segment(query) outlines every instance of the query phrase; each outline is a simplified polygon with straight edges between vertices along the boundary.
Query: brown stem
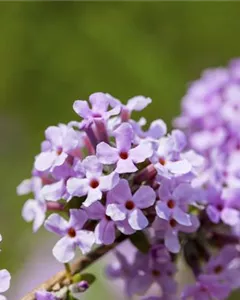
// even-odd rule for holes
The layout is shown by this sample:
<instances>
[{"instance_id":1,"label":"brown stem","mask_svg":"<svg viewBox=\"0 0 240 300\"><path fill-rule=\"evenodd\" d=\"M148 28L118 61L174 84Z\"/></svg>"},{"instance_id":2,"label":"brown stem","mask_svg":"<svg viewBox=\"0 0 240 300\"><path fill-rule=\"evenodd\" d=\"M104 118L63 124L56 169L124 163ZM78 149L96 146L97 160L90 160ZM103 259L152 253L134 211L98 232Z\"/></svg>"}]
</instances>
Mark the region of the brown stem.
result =
<instances>
[{"instance_id":1,"label":"brown stem","mask_svg":"<svg viewBox=\"0 0 240 300\"><path fill-rule=\"evenodd\" d=\"M122 234L121 234L112 245L104 245L97 248L85 256L80 257L77 262L73 264L71 268L72 274L73 275L82 271L107 253L118 245L123 241L129 237ZM61 286L65 283L66 285L68 282L66 271L60 271L51 278L36 288L21 299L22 300L35 300L35 292L43 290L46 291L51 291L53 287L57 285Z\"/></svg>"}]
</instances>

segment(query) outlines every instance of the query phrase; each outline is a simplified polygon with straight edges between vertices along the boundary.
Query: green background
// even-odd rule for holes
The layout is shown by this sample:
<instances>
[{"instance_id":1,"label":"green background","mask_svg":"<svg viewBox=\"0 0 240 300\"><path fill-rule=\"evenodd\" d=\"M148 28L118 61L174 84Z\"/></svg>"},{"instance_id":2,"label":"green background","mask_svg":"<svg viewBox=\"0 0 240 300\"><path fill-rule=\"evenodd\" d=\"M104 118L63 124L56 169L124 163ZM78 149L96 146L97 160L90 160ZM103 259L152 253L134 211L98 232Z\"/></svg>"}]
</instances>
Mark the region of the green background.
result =
<instances>
[{"instance_id":1,"label":"green background","mask_svg":"<svg viewBox=\"0 0 240 300\"><path fill-rule=\"evenodd\" d=\"M145 110L148 119L163 118L170 124L171 119L180 112L180 101L190 81L198 77L203 69L213 66L226 65L229 59L240 56L240 3L206 2L164 2L100 3L68 2L8 3L0 2L0 133L1 137L0 158L0 185L1 189L0 212L0 231L5 239L1 246L3 250L0 256L0 267L6 267L13 273L23 268L29 254L31 245L37 244L38 237L45 235L43 230L33 237L30 224L25 224L21 217L21 208L25 200L16 196L15 191L16 187L22 179L29 177L34 156L39 150L39 145L43 138L43 131L47 126L77 118L72 109L72 104L75 99L86 99L90 93L97 91L109 92L124 101L135 95L142 94L153 98L153 104ZM89 299L95 299L94 292L104 293L100 285L96 285Z\"/></svg>"}]
</instances>

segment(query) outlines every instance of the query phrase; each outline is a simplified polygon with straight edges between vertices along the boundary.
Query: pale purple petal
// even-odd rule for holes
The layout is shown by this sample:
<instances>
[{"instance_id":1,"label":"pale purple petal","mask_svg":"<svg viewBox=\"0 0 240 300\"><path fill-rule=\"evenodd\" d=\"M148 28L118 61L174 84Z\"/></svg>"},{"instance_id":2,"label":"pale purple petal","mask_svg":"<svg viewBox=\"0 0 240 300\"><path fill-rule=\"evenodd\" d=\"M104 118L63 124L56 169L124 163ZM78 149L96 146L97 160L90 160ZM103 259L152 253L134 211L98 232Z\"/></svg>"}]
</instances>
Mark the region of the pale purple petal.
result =
<instances>
[{"instance_id":1,"label":"pale purple petal","mask_svg":"<svg viewBox=\"0 0 240 300\"><path fill-rule=\"evenodd\" d=\"M54 146L61 146L62 144L62 136L60 128L56 126L49 126L45 131L45 133L46 139L50 141Z\"/></svg>"},{"instance_id":2,"label":"pale purple petal","mask_svg":"<svg viewBox=\"0 0 240 300\"><path fill-rule=\"evenodd\" d=\"M168 220L169 220L171 216L171 212L172 214L170 207L169 209L167 205L165 205L167 204L161 201L159 201L156 203L156 207L155 207L157 215L158 215L158 217L162 219L167 221Z\"/></svg>"},{"instance_id":3,"label":"pale purple petal","mask_svg":"<svg viewBox=\"0 0 240 300\"><path fill-rule=\"evenodd\" d=\"M187 160L183 159L184 160L173 162L167 162L166 166L169 170L171 173L176 174L186 174L191 171L192 167L190 163Z\"/></svg>"},{"instance_id":4,"label":"pale purple petal","mask_svg":"<svg viewBox=\"0 0 240 300\"><path fill-rule=\"evenodd\" d=\"M224 208L222 212L221 213L221 218L224 223L230 226L235 226L239 223L240 219L240 215L238 210L231 208Z\"/></svg>"},{"instance_id":5,"label":"pale purple petal","mask_svg":"<svg viewBox=\"0 0 240 300\"><path fill-rule=\"evenodd\" d=\"M56 298L54 294L50 292L44 291L37 291L35 294L36 300L56 300Z\"/></svg>"},{"instance_id":6,"label":"pale purple petal","mask_svg":"<svg viewBox=\"0 0 240 300\"><path fill-rule=\"evenodd\" d=\"M36 157L34 165L35 169L39 171L45 171L51 168L57 156L57 155L55 151L50 151L52 152L43 152L41 153L37 156Z\"/></svg>"},{"instance_id":7,"label":"pale purple petal","mask_svg":"<svg viewBox=\"0 0 240 300\"><path fill-rule=\"evenodd\" d=\"M73 105L73 108L76 113L80 116L85 119L86 117L86 119L91 115L91 111L87 102L87 101L76 100Z\"/></svg>"},{"instance_id":8,"label":"pale purple petal","mask_svg":"<svg viewBox=\"0 0 240 300\"><path fill-rule=\"evenodd\" d=\"M156 197L156 195L154 191L151 187L147 186L141 186L135 193L133 196L132 200L133 200L137 207L142 209L145 208L152 206L154 204Z\"/></svg>"},{"instance_id":9,"label":"pale purple petal","mask_svg":"<svg viewBox=\"0 0 240 300\"><path fill-rule=\"evenodd\" d=\"M96 176L97 177L101 176L102 172L102 164L101 164L96 156L92 155L85 158L82 162L83 166L85 169L86 173L86 177L88 178Z\"/></svg>"},{"instance_id":10,"label":"pale purple petal","mask_svg":"<svg viewBox=\"0 0 240 300\"><path fill-rule=\"evenodd\" d=\"M111 203L125 203L125 201L132 199L132 194L129 185L128 181L124 179L121 179L117 185L107 194L107 198L110 204Z\"/></svg>"},{"instance_id":11,"label":"pale purple petal","mask_svg":"<svg viewBox=\"0 0 240 300\"><path fill-rule=\"evenodd\" d=\"M97 92L92 94L91 94L89 98L90 103L92 104L92 108L94 112L101 114L107 111L109 103L109 97L105 94L101 92Z\"/></svg>"},{"instance_id":12,"label":"pale purple petal","mask_svg":"<svg viewBox=\"0 0 240 300\"><path fill-rule=\"evenodd\" d=\"M0 295L0 300L7 300L7 299L4 295Z\"/></svg>"},{"instance_id":13,"label":"pale purple petal","mask_svg":"<svg viewBox=\"0 0 240 300\"><path fill-rule=\"evenodd\" d=\"M139 163L143 162L152 155L153 151L152 147L150 143L142 143L137 146L133 148L129 151L129 156L133 161L135 163Z\"/></svg>"},{"instance_id":14,"label":"pale purple petal","mask_svg":"<svg viewBox=\"0 0 240 300\"><path fill-rule=\"evenodd\" d=\"M59 215L55 213L53 214L51 214L45 222L44 227L49 231L60 235L64 235L66 232L69 226L67 221Z\"/></svg>"},{"instance_id":15,"label":"pale purple petal","mask_svg":"<svg viewBox=\"0 0 240 300\"><path fill-rule=\"evenodd\" d=\"M63 151L60 155L56 155L55 162L54 160L54 165L55 167L63 165L63 164L66 160L68 158L68 154L67 154L64 152Z\"/></svg>"},{"instance_id":16,"label":"pale purple petal","mask_svg":"<svg viewBox=\"0 0 240 300\"><path fill-rule=\"evenodd\" d=\"M113 164L117 162L119 158L119 155L117 149L110 146L106 143L105 142L101 142L101 143L97 145L96 152L96 154L100 162L104 164Z\"/></svg>"},{"instance_id":17,"label":"pale purple petal","mask_svg":"<svg viewBox=\"0 0 240 300\"><path fill-rule=\"evenodd\" d=\"M167 128L166 124L163 120L159 119L152 122L149 129L147 133L148 136L153 138L155 139L159 139L167 133Z\"/></svg>"},{"instance_id":18,"label":"pale purple petal","mask_svg":"<svg viewBox=\"0 0 240 300\"><path fill-rule=\"evenodd\" d=\"M99 186L102 191L108 191L113 188L118 184L120 179L118 173L114 172L113 172L108 175L104 176L101 176L99 180L100 182Z\"/></svg>"},{"instance_id":19,"label":"pale purple petal","mask_svg":"<svg viewBox=\"0 0 240 300\"><path fill-rule=\"evenodd\" d=\"M70 195L75 196L79 196L79 197L83 196L87 194L90 188L89 185L89 180L85 178L81 179L82 178L69 178L67 182L67 190Z\"/></svg>"},{"instance_id":20,"label":"pale purple petal","mask_svg":"<svg viewBox=\"0 0 240 300\"><path fill-rule=\"evenodd\" d=\"M90 187L88 191L88 194L86 199L83 203L84 206L87 207L91 205L95 202L101 199L102 197L102 191L98 188L100 187L96 188L92 188Z\"/></svg>"},{"instance_id":21,"label":"pale purple petal","mask_svg":"<svg viewBox=\"0 0 240 300\"><path fill-rule=\"evenodd\" d=\"M127 219L126 219L122 221L118 221L115 223L119 231L126 235L132 235L135 231L129 224Z\"/></svg>"},{"instance_id":22,"label":"pale purple petal","mask_svg":"<svg viewBox=\"0 0 240 300\"><path fill-rule=\"evenodd\" d=\"M17 194L20 195L24 195L29 194L32 190L32 179L26 179L24 180L18 185L17 190Z\"/></svg>"},{"instance_id":23,"label":"pale purple petal","mask_svg":"<svg viewBox=\"0 0 240 300\"><path fill-rule=\"evenodd\" d=\"M217 224L218 222L219 224L220 218L220 212L216 207L212 205L208 205L207 209L206 210L207 214L209 218L212 222Z\"/></svg>"},{"instance_id":24,"label":"pale purple petal","mask_svg":"<svg viewBox=\"0 0 240 300\"><path fill-rule=\"evenodd\" d=\"M42 188L40 192L40 196L45 200L54 201L60 200L62 198L65 188L64 180L63 180L58 181L58 182L47 185L46 185Z\"/></svg>"},{"instance_id":25,"label":"pale purple petal","mask_svg":"<svg viewBox=\"0 0 240 300\"><path fill-rule=\"evenodd\" d=\"M114 133L116 140L116 145L118 150L127 152L130 150L132 141L134 135L132 127L129 123L122 123L114 132Z\"/></svg>"},{"instance_id":26,"label":"pale purple petal","mask_svg":"<svg viewBox=\"0 0 240 300\"><path fill-rule=\"evenodd\" d=\"M90 206L85 208L85 212L86 211L89 218L94 220L98 220L102 219L105 215L105 208L101 202L97 201L98 202L95 202L91 205Z\"/></svg>"},{"instance_id":27,"label":"pale purple petal","mask_svg":"<svg viewBox=\"0 0 240 300\"><path fill-rule=\"evenodd\" d=\"M99 223L96 227L95 230L96 243L98 244L102 244L109 245L113 243L115 239L115 227L114 222L103 219Z\"/></svg>"},{"instance_id":28,"label":"pale purple petal","mask_svg":"<svg viewBox=\"0 0 240 300\"><path fill-rule=\"evenodd\" d=\"M118 163L117 161L117 166L115 170L115 172L120 173L118 174L129 173L133 173L137 171L138 170L137 168L132 161L132 159L130 158L126 159L119 159Z\"/></svg>"},{"instance_id":29,"label":"pale purple petal","mask_svg":"<svg viewBox=\"0 0 240 300\"><path fill-rule=\"evenodd\" d=\"M7 291L9 289L10 285L11 276L9 272L5 269L1 270L0 271L0 293Z\"/></svg>"},{"instance_id":30,"label":"pale purple petal","mask_svg":"<svg viewBox=\"0 0 240 300\"><path fill-rule=\"evenodd\" d=\"M170 229L169 228L165 235L165 245L170 252L174 253L178 253L180 250L180 245L177 232L175 232Z\"/></svg>"},{"instance_id":31,"label":"pale purple petal","mask_svg":"<svg viewBox=\"0 0 240 300\"><path fill-rule=\"evenodd\" d=\"M141 230L147 227L149 223L146 217L140 209L136 208L134 210L129 213L128 220L130 226L135 230Z\"/></svg>"},{"instance_id":32,"label":"pale purple petal","mask_svg":"<svg viewBox=\"0 0 240 300\"><path fill-rule=\"evenodd\" d=\"M69 226L72 227L76 230L77 230L81 229L86 222L87 222L88 218L87 214L84 210L80 209L70 209L70 215L69 222Z\"/></svg>"},{"instance_id":33,"label":"pale purple petal","mask_svg":"<svg viewBox=\"0 0 240 300\"><path fill-rule=\"evenodd\" d=\"M139 95L140 96L135 96L132 98L128 100L127 105L126 105L130 112L131 111L140 111L142 110L149 105L152 101L153 100L148 97L146 97Z\"/></svg>"},{"instance_id":34,"label":"pale purple petal","mask_svg":"<svg viewBox=\"0 0 240 300\"><path fill-rule=\"evenodd\" d=\"M189 214L188 214L184 212L178 207L176 206L173 210L173 218L180 224L186 226L190 226L192 225L191 220Z\"/></svg>"},{"instance_id":35,"label":"pale purple petal","mask_svg":"<svg viewBox=\"0 0 240 300\"><path fill-rule=\"evenodd\" d=\"M77 231L77 235L76 238L78 241L77 240L77 245L78 245L82 252L82 254L84 254L88 253L91 249L93 245L95 242L95 236L93 232L85 230L79 230L81 231Z\"/></svg>"},{"instance_id":36,"label":"pale purple petal","mask_svg":"<svg viewBox=\"0 0 240 300\"><path fill-rule=\"evenodd\" d=\"M112 220L116 221L120 221L126 219L127 210L126 209L123 205L119 204L118 204L113 203L108 205L106 211L106 215L108 215Z\"/></svg>"},{"instance_id":37,"label":"pale purple petal","mask_svg":"<svg viewBox=\"0 0 240 300\"><path fill-rule=\"evenodd\" d=\"M70 261L74 258L75 254L75 250L74 239L70 238L72 237L65 236L59 240L55 245L52 251L54 256L58 261L62 263L66 263Z\"/></svg>"},{"instance_id":38,"label":"pale purple petal","mask_svg":"<svg viewBox=\"0 0 240 300\"><path fill-rule=\"evenodd\" d=\"M22 217L23 217L25 221L29 222L33 221L33 231L36 232L41 226L44 222L45 218L46 207L45 203L35 200L31 200L26 201L23 207L22 212Z\"/></svg>"}]
</instances>

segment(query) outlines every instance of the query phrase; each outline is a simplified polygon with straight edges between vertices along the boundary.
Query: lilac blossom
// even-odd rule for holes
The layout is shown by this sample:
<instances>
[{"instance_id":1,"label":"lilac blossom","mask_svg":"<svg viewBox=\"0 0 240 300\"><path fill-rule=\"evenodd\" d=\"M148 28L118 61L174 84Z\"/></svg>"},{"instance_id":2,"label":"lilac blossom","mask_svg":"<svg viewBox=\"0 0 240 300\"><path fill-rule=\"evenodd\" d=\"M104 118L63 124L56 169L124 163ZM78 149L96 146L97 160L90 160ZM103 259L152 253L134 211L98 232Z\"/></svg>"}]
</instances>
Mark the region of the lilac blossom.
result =
<instances>
[{"instance_id":1,"label":"lilac blossom","mask_svg":"<svg viewBox=\"0 0 240 300\"><path fill-rule=\"evenodd\" d=\"M41 171L51 170L55 167L63 165L67 159L69 155L75 153L77 148L81 147L81 140L77 132L72 128L62 124L58 126L51 126L45 131L46 141L43 142L42 147L42 151L36 158L34 166L35 166L36 170Z\"/></svg>"},{"instance_id":2,"label":"lilac blossom","mask_svg":"<svg viewBox=\"0 0 240 300\"><path fill-rule=\"evenodd\" d=\"M132 195L128 182L124 179L122 179L117 186L116 186L107 194L107 198L110 204L107 205L106 213L112 220L117 221L128 220L130 226L135 230L141 230L148 226L148 221L142 210L151 206L154 204L156 196L154 191L151 187L147 186L142 186Z\"/></svg>"},{"instance_id":3,"label":"lilac blossom","mask_svg":"<svg viewBox=\"0 0 240 300\"><path fill-rule=\"evenodd\" d=\"M62 237L56 244L53 249L53 254L57 260L64 263L68 262L74 258L76 248L79 247L84 254L90 251L95 241L93 232L82 229L88 218L86 212L80 209L70 209L70 215L69 222L57 214L51 214L45 222L45 227L47 230L62 236Z\"/></svg>"},{"instance_id":4,"label":"lilac blossom","mask_svg":"<svg viewBox=\"0 0 240 300\"><path fill-rule=\"evenodd\" d=\"M81 123L81 127L88 126L95 120L98 119L108 120L110 117L119 113L121 108L118 104L118 102L114 101L113 97L108 94L103 94L105 93L98 92L98 93L91 94L89 98L89 102L91 103L92 108L90 108L88 102L86 101L80 100L76 100L74 103L73 108L76 113L81 117L84 119ZM109 106L112 109L108 110Z\"/></svg>"},{"instance_id":5,"label":"lilac blossom","mask_svg":"<svg viewBox=\"0 0 240 300\"><path fill-rule=\"evenodd\" d=\"M93 203L102 198L102 194L107 191L113 188L119 181L119 177L117 173L113 172L108 175L102 175L103 171L103 166L98 160L96 156L89 156L83 160L82 164L84 168L86 177L84 178L70 178L67 182L67 189L68 193L72 196L79 196L79 197L87 195L87 197L83 204L86 206L90 206Z\"/></svg>"},{"instance_id":6,"label":"lilac blossom","mask_svg":"<svg viewBox=\"0 0 240 300\"><path fill-rule=\"evenodd\" d=\"M44 223L46 211L47 211L47 206L45 202L33 199L30 199L25 202L25 203L22 210L22 216L26 222L32 222L33 220L33 231L36 232L41 226Z\"/></svg>"},{"instance_id":7,"label":"lilac blossom","mask_svg":"<svg viewBox=\"0 0 240 300\"><path fill-rule=\"evenodd\" d=\"M199 280L195 283L196 284L191 286L187 286L184 290L181 296L181 299L184 300L192 299L197 300L208 300L215 299L222 300L227 299L227 298L230 294L230 288L227 284L221 283L215 280L210 276L205 275L201 275L198 279Z\"/></svg>"},{"instance_id":8,"label":"lilac blossom","mask_svg":"<svg viewBox=\"0 0 240 300\"><path fill-rule=\"evenodd\" d=\"M160 200L156 202L156 212L159 218L168 221L173 218L178 224L186 226L191 226L191 218L187 211L188 206L192 191L190 184L186 183L181 183L176 186L173 186L177 184L173 181L164 179L161 183L160 187L158 191L158 195Z\"/></svg>"},{"instance_id":9,"label":"lilac blossom","mask_svg":"<svg viewBox=\"0 0 240 300\"><path fill-rule=\"evenodd\" d=\"M156 235L160 236L164 239L164 243L168 250L173 253L177 253L180 251L180 247L179 238L178 236L179 232L183 232L188 233L195 232L198 228L200 224L198 218L194 215L190 215L190 225L186 226L180 224L174 219L172 214L168 220L161 219L157 217L156 218L153 224L153 226L156 232Z\"/></svg>"},{"instance_id":10,"label":"lilac blossom","mask_svg":"<svg viewBox=\"0 0 240 300\"><path fill-rule=\"evenodd\" d=\"M113 221L106 213L106 209L107 208L109 203L109 199L106 204L106 207L100 203L99 201L94 203L90 206L85 209L87 213L89 218L93 220L99 220L99 223L96 225L95 230L95 235L96 243L99 244L103 244L108 245L113 243L115 239L116 235L116 228L117 228L122 232L127 235L133 234L135 232L130 226L127 221L128 220L120 221Z\"/></svg>"},{"instance_id":11,"label":"lilac blossom","mask_svg":"<svg viewBox=\"0 0 240 300\"><path fill-rule=\"evenodd\" d=\"M114 132L115 137L116 141L116 148L113 147L104 142L97 145L97 150L96 150L98 159L101 163L109 165L116 164L116 168L115 171L120 174L125 173L129 173L136 172L138 169L135 164L143 162L152 155L152 148L150 143L140 144L131 149L134 136L134 133L131 125L127 123L122 123Z\"/></svg>"},{"instance_id":12,"label":"lilac blossom","mask_svg":"<svg viewBox=\"0 0 240 300\"><path fill-rule=\"evenodd\" d=\"M9 289L10 285L11 276L9 272L5 269L1 270L0 271L0 293L6 292ZM2 295L0 295L0 300L6 300L6 297Z\"/></svg>"}]
</instances>

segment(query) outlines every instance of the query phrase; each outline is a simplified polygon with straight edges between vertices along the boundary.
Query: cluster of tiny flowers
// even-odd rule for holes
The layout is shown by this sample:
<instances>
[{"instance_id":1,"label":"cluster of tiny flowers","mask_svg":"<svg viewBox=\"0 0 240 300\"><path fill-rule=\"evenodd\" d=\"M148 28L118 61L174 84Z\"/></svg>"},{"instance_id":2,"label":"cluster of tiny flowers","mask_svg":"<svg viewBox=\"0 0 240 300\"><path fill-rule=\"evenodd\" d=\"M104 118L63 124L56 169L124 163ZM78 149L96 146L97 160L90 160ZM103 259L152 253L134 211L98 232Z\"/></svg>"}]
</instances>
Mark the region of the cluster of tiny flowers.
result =
<instances>
[{"instance_id":1,"label":"cluster of tiny flowers","mask_svg":"<svg viewBox=\"0 0 240 300\"><path fill-rule=\"evenodd\" d=\"M0 293L4 293L5 292L9 289L10 285L11 276L9 272L5 269L1 269L3 270L0 270ZM0 294L0 300L7 300L6 297ZM0 233L0 242L2 241L2 237Z\"/></svg>"},{"instance_id":2,"label":"cluster of tiny flowers","mask_svg":"<svg viewBox=\"0 0 240 300\"><path fill-rule=\"evenodd\" d=\"M53 255L59 262L67 263L75 257L77 247L84 254L88 253L94 245L111 245L121 236L129 237L136 248L136 254L132 262L128 262L127 255L116 252L120 267L109 266L107 274L112 278L122 278L125 283L125 290L128 297L138 294L145 295L145 299L180 299L177 295L177 286L174 276L177 272L176 263L181 253L196 277L196 284L183 290L181 299L225 299L232 289L238 288L239 284L236 279L236 274L240 275L240 269L236 261L238 254L236 236L229 233L229 226L236 213L236 208L233 204L237 195L233 189L225 189L227 195L231 195L231 199L225 206L222 190L218 191L215 185L210 186L210 179L205 180L209 167L209 160L205 161L201 155L188 148L185 134L177 129L168 134L166 125L162 119L153 121L148 128L143 129L147 122L143 117L138 121L132 120L132 112L141 111L152 102L150 98L139 96L131 98L125 105L109 94L96 93L89 96L89 102L80 100L74 101L73 110L82 118L78 121L72 121L66 125L50 126L45 132L45 138L41 146L41 153L36 156L31 179L24 180L17 188L18 195L32 193L33 197L24 204L22 215L25 220L33 223L33 230L37 231L43 224L47 230L61 236L53 248ZM66 299L64 297L48 292L40 292L35 295L38 300ZM160 290L157 297L148 297L147 293L155 283ZM73 286L70 292L77 299L84 289L82 286ZM214 246L217 256L211 256L210 251ZM218 232L223 224L225 234ZM215 170L215 177L220 176L220 170ZM228 222L221 222L225 219L232 219ZM142 251L142 247L147 247L147 251ZM213 159L213 154L209 154L209 158ZM214 199L210 203L209 195ZM216 221L216 209L219 215ZM69 294L70 286L65 293ZM222 206L219 211L219 202Z\"/></svg>"},{"instance_id":3,"label":"cluster of tiny flowers","mask_svg":"<svg viewBox=\"0 0 240 300\"><path fill-rule=\"evenodd\" d=\"M236 59L230 62L228 68L218 68L205 71L200 79L191 84L182 102L182 114L174 122L175 126L184 130L187 137L189 147L205 157L205 166L199 176L192 181L192 186L199 190L199 204L203 205L205 209L202 214L203 224L209 224L209 229L212 228L212 234L213 240L221 248L222 246L227 247L222 249L217 259L211 258L206 269L208 273L214 270L213 265L217 260L217 265L215 271L224 282L227 281L225 285L215 281L215 276L211 281L207 279L205 275L201 275L195 287L186 291L185 297L198 293L207 294L200 289L211 290L211 297L218 299L225 299L232 289L239 287L240 283L239 277L239 273L236 273L237 267L237 260L239 253L234 249L230 247L230 244L239 244L240 232L240 204L239 200L240 192L240 136L239 132L240 118L240 59ZM235 259L236 270L229 273L225 269ZM202 299L208 299L207 296L202 296Z\"/></svg>"}]
</instances>

